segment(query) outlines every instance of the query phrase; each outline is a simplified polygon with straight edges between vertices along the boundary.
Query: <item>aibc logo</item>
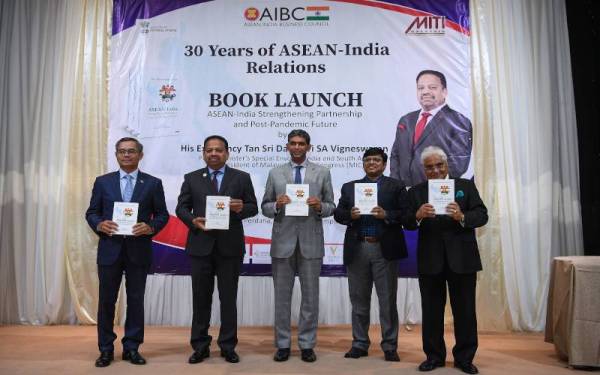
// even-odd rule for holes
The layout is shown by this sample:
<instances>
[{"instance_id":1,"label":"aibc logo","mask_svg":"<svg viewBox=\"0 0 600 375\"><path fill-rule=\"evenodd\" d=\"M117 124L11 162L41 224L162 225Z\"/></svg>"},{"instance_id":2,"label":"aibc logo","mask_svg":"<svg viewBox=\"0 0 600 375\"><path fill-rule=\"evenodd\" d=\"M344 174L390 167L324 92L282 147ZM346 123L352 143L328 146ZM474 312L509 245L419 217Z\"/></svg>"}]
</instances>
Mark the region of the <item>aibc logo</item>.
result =
<instances>
[{"instance_id":1,"label":"aibc logo","mask_svg":"<svg viewBox=\"0 0 600 375\"><path fill-rule=\"evenodd\" d=\"M244 17L247 21L258 22L294 21L329 22L329 16L330 6L308 6L306 7L298 7L294 8L280 7L266 7L261 10L254 7L251 7L244 10Z\"/></svg>"}]
</instances>

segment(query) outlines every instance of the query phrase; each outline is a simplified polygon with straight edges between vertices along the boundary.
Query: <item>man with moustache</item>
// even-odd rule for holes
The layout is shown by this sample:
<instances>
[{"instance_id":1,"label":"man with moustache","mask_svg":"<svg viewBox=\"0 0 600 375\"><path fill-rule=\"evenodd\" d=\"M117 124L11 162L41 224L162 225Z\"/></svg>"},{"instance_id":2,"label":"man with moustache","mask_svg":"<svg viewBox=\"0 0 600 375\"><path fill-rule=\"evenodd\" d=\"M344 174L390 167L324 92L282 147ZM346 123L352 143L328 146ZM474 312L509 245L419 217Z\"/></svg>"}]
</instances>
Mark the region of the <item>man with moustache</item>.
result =
<instances>
[{"instance_id":1,"label":"man with moustache","mask_svg":"<svg viewBox=\"0 0 600 375\"><path fill-rule=\"evenodd\" d=\"M468 170L472 148L472 126L470 120L458 112L452 109L446 104L447 88L446 79L443 73L433 70L423 70L417 76L417 96L421 109L407 114L400 119L397 125L396 134L390 157L390 176L402 181L408 186L413 186L427 180L418 158L426 147L434 145L443 149L447 156L450 175L460 177Z\"/></svg>"},{"instance_id":2,"label":"man with moustache","mask_svg":"<svg viewBox=\"0 0 600 375\"><path fill-rule=\"evenodd\" d=\"M342 187L340 199L333 216L337 222L347 226L344 241L344 263L347 270L350 298L352 306L352 348L345 354L346 358L359 358L367 355L370 342L368 332L370 320L371 296L374 283L378 298L382 339L381 346L386 361L400 361L397 351L398 331L399 326L396 302L398 277L398 259L407 257L407 251L401 222L407 214L408 205L406 188L400 181L383 175L387 162L387 154L380 148L375 147L367 149L363 156L363 167L366 175L361 179L346 183ZM377 183L377 205L369 212L362 212L355 205L355 183Z\"/></svg>"},{"instance_id":3,"label":"man with moustache","mask_svg":"<svg viewBox=\"0 0 600 375\"><path fill-rule=\"evenodd\" d=\"M113 330L116 303L123 275L125 273L127 302L122 359L137 365L144 365L146 361L138 350L144 339L144 300L146 277L152 262L152 237L160 231L167 223L169 216L166 206L163 187L161 180L139 170L138 166L143 157L143 145L134 138L125 137L118 140L115 146L115 153L120 169L97 178L94 184L89 207L86 212L86 221L99 237L97 256L99 287L97 326L100 355L95 362L95 367L106 367L114 360L114 342L116 335ZM112 220L115 202L138 202L137 223L133 226L132 235L114 234L118 229L118 224Z\"/></svg>"},{"instance_id":4,"label":"man with moustache","mask_svg":"<svg viewBox=\"0 0 600 375\"><path fill-rule=\"evenodd\" d=\"M261 206L263 215L273 219L271 254L275 299L275 314L274 323L276 352L273 359L279 362L289 360L291 344L291 300L296 273L299 277L302 297L298 326L298 345L301 350L301 359L306 362L314 362L317 358L314 350L318 320L319 296L319 279L324 251L324 243L322 218L332 216L335 206L330 173L328 169L307 160L307 153L311 147L309 134L303 130L292 130L288 135L287 149L291 157L289 162L271 169L269 173ZM286 205L292 201L286 194L286 184L309 184L308 203L309 209L308 216L286 216Z\"/></svg>"},{"instance_id":5,"label":"man with moustache","mask_svg":"<svg viewBox=\"0 0 600 375\"><path fill-rule=\"evenodd\" d=\"M444 313L446 301L446 284L448 288L454 321L454 332L456 344L453 348L454 366L469 374L479 373L477 367L472 363L478 346L475 298L476 286L476 273L482 269L481 261L475 235L475 228L485 225L488 219L487 210L473 181L456 177L455 182L455 201L446 206L446 212L436 212L433 206L428 203L428 182L426 181L411 188L408 193L409 199L409 213L404 225L408 229L418 229L417 262L423 314L422 332L423 348L427 358L419 367L419 371L430 371L436 368L445 366L446 349L444 339ZM450 179L446 153L439 147L431 146L424 149L421 155L421 160L427 179Z\"/></svg>"},{"instance_id":6,"label":"man with moustache","mask_svg":"<svg viewBox=\"0 0 600 375\"><path fill-rule=\"evenodd\" d=\"M177 215L189 229L186 250L191 263L191 269L193 300L193 314L190 343L194 351L187 361L191 364L198 363L209 357L212 337L208 333L210 322L214 279L216 274L220 302L221 322L218 341L222 356L227 362L236 363L241 359L234 349L238 343L237 332L237 295L238 281L245 250L245 242L242 220L256 215L258 211L257 203L251 179L248 173L227 166L226 162L229 156L228 140L218 135L211 135L204 140L203 157L207 167L185 174L176 210ZM215 195L230 196L230 217L228 230L209 230L205 228L206 197Z\"/></svg>"}]
</instances>

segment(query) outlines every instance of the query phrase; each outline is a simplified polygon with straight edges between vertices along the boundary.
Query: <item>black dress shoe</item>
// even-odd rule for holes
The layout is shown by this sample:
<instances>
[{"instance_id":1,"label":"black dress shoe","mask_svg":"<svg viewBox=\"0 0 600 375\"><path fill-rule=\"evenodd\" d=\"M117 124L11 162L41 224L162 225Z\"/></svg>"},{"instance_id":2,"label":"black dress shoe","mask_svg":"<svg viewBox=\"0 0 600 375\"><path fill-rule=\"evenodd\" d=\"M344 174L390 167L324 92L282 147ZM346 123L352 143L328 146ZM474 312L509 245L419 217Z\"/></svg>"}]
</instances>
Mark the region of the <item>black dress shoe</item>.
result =
<instances>
[{"instance_id":1,"label":"black dress shoe","mask_svg":"<svg viewBox=\"0 0 600 375\"><path fill-rule=\"evenodd\" d=\"M224 357L225 360L230 363L238 363L240 360L240 358L238 354L232 349L233 350L221 350L221 357Z\"/></svg>"},{"instance_id":2,"label":"black dress shoe","mask_svg":"<svg viewBox=\"0 0 600 375\"><path fill-rule=\"evenodd\" d=\"M351 358L356 359L362 357L368 356L368 351L358 348L354 347L350 347L352 348L343 356L346 358Z\"/></svg>"},{"instance_id":3,"label":"black dress shoe","mask_svg":"<svg viewBox=\"0 0 600 375\"><path fill-rule=\"evenodd\" d=\"M400 357L399 356L395 350L387 350L389 351L384 351L384 357L385 361L399 362L400 361Z\"/></svg>"},{"instance_id":4,"label":"black dress shoe","mask_svg":"<svg viewBox=\"0 0 600 375\"><path fill-rule=\"evenodd\" d=\"M478 374L479 372L476 366L474 365L470 362L463 362L465 363L459 362L455 362L454 367L458 368L465 373L470 374Z\"/></svg>"},{"instance_id":5,"label":"black dress shoe","mask_svg":"<svg viewBox=\"0 0 600 375\"><path fill-rule=\"evenodd\" d=\"M316 355L313 349L301 349L301 357L302 361L309 362L315 362L317 359Z\"/></svg>"},{"instance_id":6,"label":"black dress shoe","mask_svg":"<svg viewBox=\"0 0 600 375\"><path fill-rule=\"evenodd\" d=\"M424 372L432 371L433 370L438 367L443 367L445 366L445 362L427 359L419 365L418 370Z\"/></svg>"},{"instance_id":7,"label":"black dress shoe","mask_svg":"<svg viewBox=\"0 0 600 375\"><path fill-rule=\"evenodd\" d=\"M114 356L113 352L108 351L100 352L100 356L96 359L95 364L96 367L105 367L109 366L112 361L114 360Z\"/></svg>"},{"instance_id":8,"label":"black dress shoe","mask_svg":"<svg viewBox=\"0 0 600 375\"><path fill-rule=\"evenodd\" d=\"M290 349L288 348L282 348L278 349L274 356L274 361L281 362L286 361L289 359L290 353Z\"/></svg>"},{"instance_id":9,"label":"black dress shoe","mask_svg":"<svg viewBox=\"0 0 600 375\"><path fill-rule=\"evenodd\" d=\"M127 360L131 363L137 365L145 365L146 361L137 350L130 350L128 351L124 351L122 355L122 360Z\"/></svg>"},{"instance_id":10,"label":"black dress shoe","mask_svg":"<svg viewBox=\"0 0 600 375\"><path fill-rule=\"evenodd\" d=\"M188 360L188 363L193 364L199 363L210 356L210 349L211 348L207 347L200 351L194 351Z\"/></svg>"}]
</instances>

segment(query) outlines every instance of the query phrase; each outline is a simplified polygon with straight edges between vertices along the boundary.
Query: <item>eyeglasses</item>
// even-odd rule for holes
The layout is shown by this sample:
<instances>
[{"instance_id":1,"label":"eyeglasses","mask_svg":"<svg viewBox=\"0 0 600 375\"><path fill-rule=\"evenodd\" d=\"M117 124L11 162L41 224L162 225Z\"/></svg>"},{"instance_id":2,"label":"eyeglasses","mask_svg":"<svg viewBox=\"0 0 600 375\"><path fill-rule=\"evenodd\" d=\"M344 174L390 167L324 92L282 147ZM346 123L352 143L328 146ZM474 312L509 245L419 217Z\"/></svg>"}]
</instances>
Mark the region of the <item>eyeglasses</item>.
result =
<instances>
[{"instance_id":1,"label":"eyeglasses","mask_svg":"<svg viewBox=\"0 0 600 375\"><path fill-rule=\"evenodd\" d=\"M139 153L140 152L136 149L118 149L117 152L120 155L125 155L130 154L134 155Z\"/></svg>"},{"instance_id":2,"label":"eyeglasses","mask_svg":"<svg viewBox=\"0 0 600 375\"><path fill-rule=\"evenodd\" d=\"M439 163L427 165L424 166L424 169L429 172L433 172L432 171L445 169L446 163L442 162L439 162Z\"/></svg>"},{"instance_id":3,"label":"eyeglasses","mask_svg":"<svg viewBox=\"0 0 600 375\"><path fill-rule=\"evenodd\" d=\"M363 159L363 163L367 164L370 163L382 163L383 161L384 160L380 157L366 157L364 158Z\"/></svg>"}]
</instances>

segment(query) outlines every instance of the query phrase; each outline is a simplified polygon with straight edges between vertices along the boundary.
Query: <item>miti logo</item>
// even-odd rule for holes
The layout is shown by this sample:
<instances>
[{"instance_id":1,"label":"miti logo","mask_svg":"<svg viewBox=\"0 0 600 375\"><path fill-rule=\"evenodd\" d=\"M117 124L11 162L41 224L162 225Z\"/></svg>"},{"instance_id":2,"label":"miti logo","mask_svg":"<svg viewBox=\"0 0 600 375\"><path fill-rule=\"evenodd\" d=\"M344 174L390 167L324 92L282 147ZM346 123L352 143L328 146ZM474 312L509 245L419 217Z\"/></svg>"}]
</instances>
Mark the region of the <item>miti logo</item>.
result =
<instances>
[{"instance_id":1,"label":"miti logo","mask_svg":"<svg viewBox=\"0 0 600 375\"><path fill-rule=\"evenodd\" d=\"M442 16L417 16L408 27L405 31L405 34L422 35L445 35L445 27L446 17Z\"/></svg>"},{"instance_id":2,"label":"miti logo","mask_svg":"<svg viewBox=\"0 0 600 375\"><path fill-rule=\"evenodd\" d=\"M330 6L308 6L306 7L298 7L294 8L282 7L267 7L260 9L254 7L250 7L244 10L244 18L248 21L319 21L329 21L329 16Z\"/></svg>"}]
</instances>

